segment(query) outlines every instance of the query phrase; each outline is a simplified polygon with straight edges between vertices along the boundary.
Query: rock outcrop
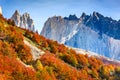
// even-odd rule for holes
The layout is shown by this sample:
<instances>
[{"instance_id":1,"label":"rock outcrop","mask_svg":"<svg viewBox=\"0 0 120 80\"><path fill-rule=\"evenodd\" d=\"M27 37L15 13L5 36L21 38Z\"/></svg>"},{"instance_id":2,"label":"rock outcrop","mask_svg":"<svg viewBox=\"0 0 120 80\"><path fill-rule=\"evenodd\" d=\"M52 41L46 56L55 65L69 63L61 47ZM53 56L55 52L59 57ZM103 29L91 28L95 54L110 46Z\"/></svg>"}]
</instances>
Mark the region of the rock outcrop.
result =
<instances>
[{"instance_id":1,"label":"rock outcrop","mask_svg":"<svg viewBox=\"0 0 120 80\"><path fill-rule=\"evenodd\" d=\"M0 5L0 14L2 14L2 7Z\"/></svg>"},{"instance_id":2,"label":"rock outcrop","mask_svg":"<svg viewBox=\"0 0 120 80\"><path fill-rule=\"evenodd\" d=\"M14 14L12 15L11 19L14 20L15 24L20 27L23 28L28 29L32 31L36 30L35 29L34 25L34 21L31 19L29 14L27 13L22 14L24 15L20 15L20 13L16 10Z\"/></svg>"}]
</instances>

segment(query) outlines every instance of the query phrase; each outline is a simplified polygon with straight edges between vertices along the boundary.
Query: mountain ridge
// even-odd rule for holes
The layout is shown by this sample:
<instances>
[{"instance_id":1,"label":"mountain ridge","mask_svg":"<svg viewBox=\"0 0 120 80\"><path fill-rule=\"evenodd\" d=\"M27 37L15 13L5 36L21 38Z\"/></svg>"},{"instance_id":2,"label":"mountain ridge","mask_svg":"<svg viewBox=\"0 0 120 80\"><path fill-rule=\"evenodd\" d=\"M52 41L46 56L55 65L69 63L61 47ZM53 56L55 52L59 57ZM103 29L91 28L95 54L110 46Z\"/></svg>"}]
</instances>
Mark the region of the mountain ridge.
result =
<instances>
[{"instance_id":1,"label":"mountain ridge","mask_svg":"<svg viewBox=\"0 0 120 80\"><path fill-rule=\"evenodd\" d=\"M104 56L108 57L112 59L115 59L120 60L119 56L120 54L120 49L119 51L120 45L120 28L119 30L120 23L118 19L118 21L114 20L113 19L109 17L105 17L99 13L94 11L92 15L86 15L84 12L79 19L75 15L67 17L57 17L57 16L49 18L45 23L41 33L41 35L45 36L47 38L55 40L59 42L60 43L64 43L66 45L78 48L81 48L90 51L95 52Z\"/></svg>"}]
</instances>

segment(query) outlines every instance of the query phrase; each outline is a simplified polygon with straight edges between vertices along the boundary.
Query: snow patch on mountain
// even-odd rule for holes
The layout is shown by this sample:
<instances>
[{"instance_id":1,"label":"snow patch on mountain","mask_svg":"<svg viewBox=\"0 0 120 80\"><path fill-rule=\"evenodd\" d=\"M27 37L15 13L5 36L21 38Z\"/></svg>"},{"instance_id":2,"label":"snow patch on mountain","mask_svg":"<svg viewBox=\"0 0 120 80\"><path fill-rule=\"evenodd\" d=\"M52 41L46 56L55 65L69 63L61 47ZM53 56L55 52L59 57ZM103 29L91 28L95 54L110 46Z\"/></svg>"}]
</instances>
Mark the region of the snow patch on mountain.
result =
<instances>
[{"instance_id":1,"label":"snow patch on mountain","mask_svg":"<svg viewBox=\"0 0 120 80\"><path fill-rule=\"evenodd\" d=\"M93 12L93 17L94 15L97 19L98 21L99 19L99 18L96 12Z\"/></svg>"},{"instance_id":2,"label":"snow patch on mountain","mask_svg":"<svg viewBox=\"0 0 120 80\"><path fill-rule=\"evenodd\" d=\"M65 41L66 41L70 39L72 38L70 37L72 37L78 32L75 30L66 37L62 37L61 43L63 43L64 45Z\"/></svg>"},{"instance_id":3,"label":"snow patch on mountain","mask_svg":"<svg viewBox=\"0 0 120 80\"><path fill-rule=\"evenodd\" d=\"M73 30L73 31L69 33L70 34L65 37L63 37L62 36L61 41L60 43L64 43L63 44L74 36L78 31L77 32L77 27L79 23L78 23L74 25Z\"/></svg>"}]
</instances>

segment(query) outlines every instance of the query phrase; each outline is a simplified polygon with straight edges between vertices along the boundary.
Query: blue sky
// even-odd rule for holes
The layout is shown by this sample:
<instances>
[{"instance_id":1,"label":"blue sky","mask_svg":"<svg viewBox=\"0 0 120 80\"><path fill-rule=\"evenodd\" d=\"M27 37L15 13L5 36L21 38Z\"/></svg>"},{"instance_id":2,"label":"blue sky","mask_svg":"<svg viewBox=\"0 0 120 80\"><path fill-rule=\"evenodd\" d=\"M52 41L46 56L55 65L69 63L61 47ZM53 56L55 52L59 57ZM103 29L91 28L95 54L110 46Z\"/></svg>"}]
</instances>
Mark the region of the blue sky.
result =
<instances>
[{"instance_id":1,"label":"blue sky","mask_svg":"<svg viewBox=\"0 0 120 80\"><path fill-rule=\"evenodd\" d=\"M79 17L81 16L82 12L84 12L89 15L90 14L94 13L92 12L94 11L98 12L104 15L105 16L112 17L114 19L119 20L120 18L120 0L0 0L0 6L2 6L3 12L4 17L9 18L11 17L15 10L17 10L22 14L26 12L28 12L33 20L34 20L35 26L35 28L39 30L39 32L40 32L43 26L45 21L50 17L55 16L53 15L59 16L59 15L64 17L65 16L69 16L71 14L75 14Z\"/></svg>"}]
</instances>

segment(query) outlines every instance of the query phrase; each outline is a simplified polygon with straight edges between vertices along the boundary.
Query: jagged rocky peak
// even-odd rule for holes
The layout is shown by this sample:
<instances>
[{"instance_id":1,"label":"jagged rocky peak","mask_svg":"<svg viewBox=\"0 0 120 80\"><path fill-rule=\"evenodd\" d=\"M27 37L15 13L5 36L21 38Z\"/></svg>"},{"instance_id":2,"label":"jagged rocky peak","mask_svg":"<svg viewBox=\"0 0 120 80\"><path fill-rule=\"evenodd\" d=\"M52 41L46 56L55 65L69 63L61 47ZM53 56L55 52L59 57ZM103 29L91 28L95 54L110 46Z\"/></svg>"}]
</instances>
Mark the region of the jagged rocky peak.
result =
<instances>
[{"instance_id":1,"label":"jagged rocky peak","mask_svg":"<svg viewBox=\"0 0 120 80\"><path fill-rule=\"evenodd\" d=\"M64 17L64 19L69 20L79 20L79 19L75 14L73 15L69 15L69 17Z\"/></svg>"},{"instance_id":2,"label":"jagged rocky peak","mask_svg":"<svg viewBox=\"0 0 120 80\"><path fill-rule=\"evenodd\" d=\"M94 11L93 14L93 16L95 16L99 13Z\"/></svg>"},{"instance_id":3,"label":"jagged rocky peak","mask_svg":"<svg viewBox=\"0 0 120 80\"><path fill-rule=\"evenodd\" d=\"M92 17L96 17L97 19L104 18L105 18L103 15L99 13L94 11L92 15ZM107 16L107 18L108 18L108 17Z\"/></svg>"},{"instance_id":4,"label":"jagged rocky peak","mask_svg":"<svg viewBox=\"0 0 120 80\"><path fill-rule=\"evenodd\" d=\"M82 20L86 21L87 20L89 16L85 14L87 13L83 12L80 18L81 22Z\"/></svg>"},{"instance_id":5,"label":"jagged rocky peak","mask_svg":"<svg viewBox=\"0 0 120 80\"><path fill-rule=\"evenodd\" d=\"M12 16L11 19L14 20L15 24L20 27L23 28L28 29L32 31L35 31L34 25L34 21L31 19L29 14L27 13L22 14L24 15L20 15L19 11L17 9Z\"/></svg>"},{"instance_id":6,"label":"jagged rocky peak","mask_svg":"<svg viewBox=\"0 0 120 80\"><path fill-rule=\"evenodd\" d=\"M69 15L69 20L79 20L79 18L76 18L78 17L74 14L75 15Z\"/></svg>"},{"instance_id":7,"label":"jagged rocky peak","mask_svg":"<svg viewBox=\"0 0 120 80\"><path fill-rule=\"evenodd\" d=\"M59 20L63 19L62 16L54 16L49 19L51 19L59 21Z\"/></svg>"},{"instance_id":8,"label":"jagged rocky peak","mask_svg":"<svg viewBox=\"0 0 120 80\"><path fill-rule=\"evenodd\" d=\"M46 21L44 25L46 25L46 23L49 24L47 23L51 24L54 24L54 20L56 22L63 21L63 18L60 16L52 16L54 17L49 17L47 21Z\"/></svg>"},{"instance_id":9,"label":"jagged rocky peak","mask_svg":"<svg viewBox=\"0 0 120 80\"><path fill-rule=\"evenodd\" d=\"M17 9L12 16L12 19L15 21L16 19L19 20L20 18L20 14ZM15 23L16 23L17 22L15 22ZM19 24L19 26L20 26L20 25Z\"/></svg>"},{"instance_id":10,"label":"jagged rocky peak","mask_svg":"<svg viewBox=\"0 0 120 80\"><path fill-rule=\"evenodd\" d=\"M14 20L15 24L18 26L20 26L20 15L17 9L12 16L11 19Z\"/></svg>"},{"instance_id":11,"label":"jagged rocky peak","mask_svg":"<svg viewBox=\"0 0 120 80\"><path fill-rule=\"evenodd\" d=\"M0 14L2 14L2 7L0 5Z\"/></svg>"},{"instance_id":12,"label":"jagged rocky peak","mask_svg":"<svg viewBox=\"0 0 120 80\"><path fill-rule=\"evenodd\" d=\"M85 17L86 15L86 13L84 11L81 16L81 18Z\"/></svg>"},{"instance_id":13,"label":"jagged rocky peak","mask_svg":"<svg viewBox=\"0 0 120 80\"><path fill-rule=\"evenodd\" d=\"M94 11L92 15L92 17L97 19L98 21L99 19L99 13Z\"/></svg>"},{"instance_id":14,"label":"jagged rocky peak","mask_svg":"<svg viewBox=\"0 0 120 80\"><path fill-rule=\"evenodd\" d=\"M17 9L14 14L15 15L20 15Z\"/></svg>"},{"instance_id":15,"label":"jagged rocky peak","mask_svg":"<svg viewBox=\"0 0 120 80\"><path fill-rule=\"evenodd\" d=\"M27 12L22 15L24 17L30 18L29 12L28 14Z\"/></svg>"}]
</instances>

